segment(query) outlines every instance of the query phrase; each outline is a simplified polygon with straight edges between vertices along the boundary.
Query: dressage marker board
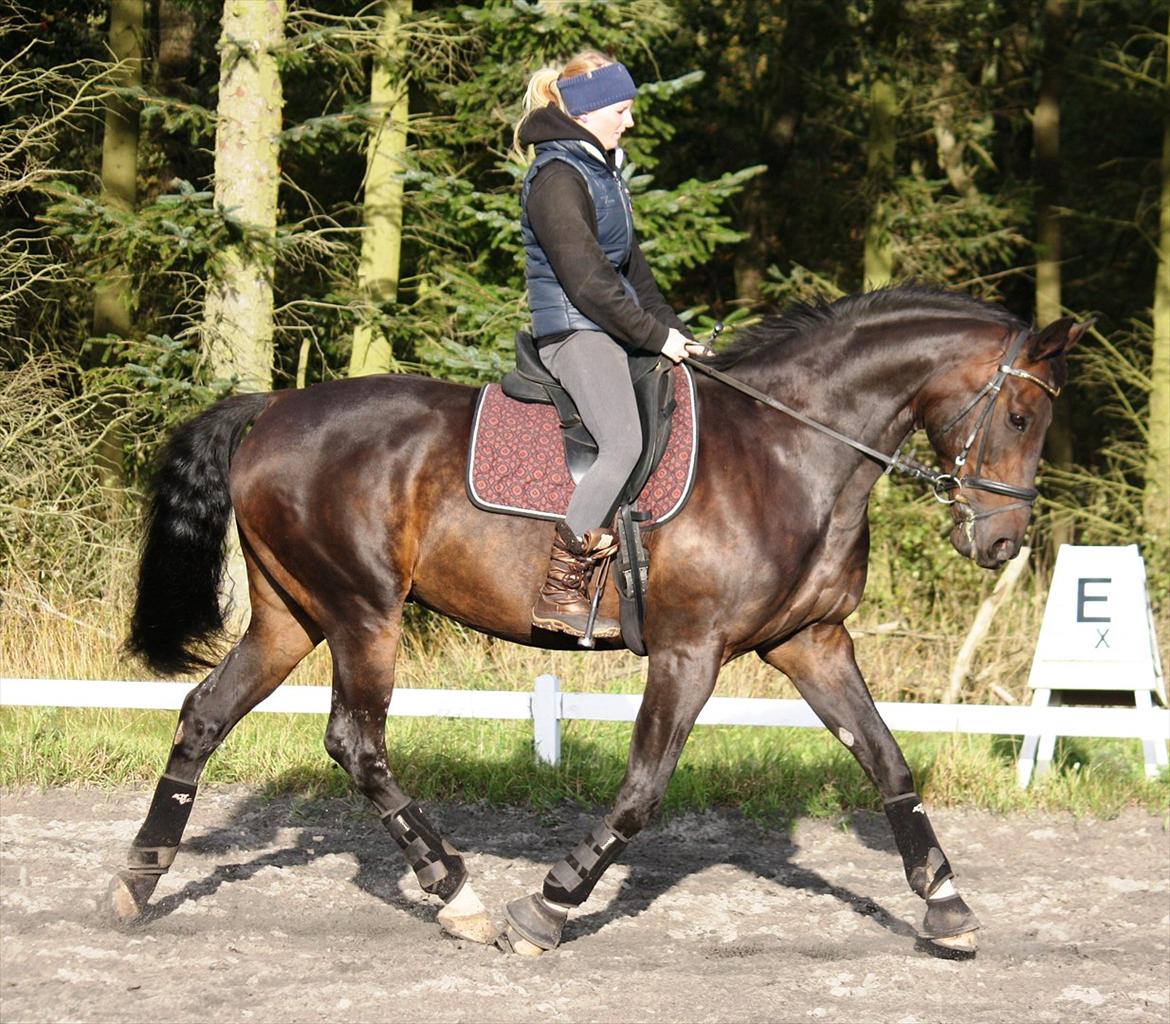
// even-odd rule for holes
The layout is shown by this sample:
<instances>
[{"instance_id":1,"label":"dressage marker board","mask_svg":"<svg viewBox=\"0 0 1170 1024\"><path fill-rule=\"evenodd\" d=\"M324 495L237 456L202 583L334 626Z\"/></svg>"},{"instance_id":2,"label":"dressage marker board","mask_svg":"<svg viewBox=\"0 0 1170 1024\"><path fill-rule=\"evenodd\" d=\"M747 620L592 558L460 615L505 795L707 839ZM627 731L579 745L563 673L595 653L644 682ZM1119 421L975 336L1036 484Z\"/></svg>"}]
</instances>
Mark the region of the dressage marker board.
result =
<instances>
[{"instance_id":1,"label":"dressage marker board","mask_svg":"<svg viewBox=\"0 0 1170 1024\"><path fill-rule=\"evenodd\" d=\"M1134 736L1142 740L1146 774L1154 777L1167 762L1166 732L1153 712L1153 696L1166 706L1166 691L1147 591L1145 566L1137 546L1084 546L1060 545L1028 682L1033 692L1033 708L1045 708L1061 702L1061 692L1092 691L1095 703L1117 703L1124 693L1145 720ZM1019 786L1026 787L1034 773L1048 770L1059 729L1053 728L1026 735L1018 763Z\"/></svg>"}]
</instances>

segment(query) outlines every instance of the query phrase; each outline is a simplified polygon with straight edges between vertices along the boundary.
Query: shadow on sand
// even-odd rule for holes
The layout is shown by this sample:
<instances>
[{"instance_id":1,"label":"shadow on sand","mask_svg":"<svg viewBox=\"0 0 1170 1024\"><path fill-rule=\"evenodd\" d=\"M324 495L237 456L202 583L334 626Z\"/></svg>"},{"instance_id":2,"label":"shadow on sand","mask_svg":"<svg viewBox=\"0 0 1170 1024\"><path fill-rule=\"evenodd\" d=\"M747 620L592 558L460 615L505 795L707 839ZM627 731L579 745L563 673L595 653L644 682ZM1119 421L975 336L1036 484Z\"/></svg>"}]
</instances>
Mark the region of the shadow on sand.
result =
<instances>
[{"instance_id":1,"label":"shadow on sand","mask_svg":"<svg viewBox=\"0 0 1170 1024\"><path fill-rule=\"evenodd\" d=\"M295 780L279 780L268 789L245 796L234 808L229 823L199 832L198 802L189 833L179 853L195 852L220 862L211 873L152 903L142 921L158 920L227 886L247 881L266 868L295 869L332 854L348 857L357 865L350 883L396 910L431 924L437 906L404 895L415 883L395 843L361 797L305 798L306 776L302 770ZM639 915L686 878L713 866L730 864L756 878L813 895L827 895L900 938L917 940L917 932L871 897L835 883L796 862L799 847L794 841L794 818L767 828L732 812L722 811L657 820L636 838L620 860L629 868L629 876L608 904L572 914L564 936L565 943L594 934L613 921ZM428 802L425 809L441 832L467 854L481 853L532 867L536 878L577 844L601 814L566 803L542 809ZM884 815L857 810L844 819L864 846L891 855L891 870L901 874L901 864ZM712 818L718 831L736 842L732 852L725 841L705 842L686 837L693 821L710 831ZM279 845L282 830L296 834L291 844Z\"/></svg>"}]
</instances>

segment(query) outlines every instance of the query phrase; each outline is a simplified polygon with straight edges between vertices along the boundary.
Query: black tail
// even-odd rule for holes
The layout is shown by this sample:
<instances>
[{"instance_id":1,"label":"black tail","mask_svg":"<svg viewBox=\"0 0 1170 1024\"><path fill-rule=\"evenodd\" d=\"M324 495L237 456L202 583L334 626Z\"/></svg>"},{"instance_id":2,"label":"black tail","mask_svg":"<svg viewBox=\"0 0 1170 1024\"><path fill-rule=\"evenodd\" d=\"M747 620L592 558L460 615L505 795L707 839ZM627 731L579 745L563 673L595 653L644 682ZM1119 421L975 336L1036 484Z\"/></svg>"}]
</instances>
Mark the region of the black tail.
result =
<instances>
[{"instance_id":1,"label":"black tail","mask_svg":"<svg viewBox=\"0 0 1170 1024\"><path fill-rule=\"evenodd\" d=\"M175 430L157 463L149 490L136 599L126 651L143 659L157 674L172 674L211 666L217 642L222 639L224 625L218 590L226 558L226 536L232 508L227 479L230 460L250 424L270 402L270 394L245 394L226 399Z\"/></svg>"}]
</instances>

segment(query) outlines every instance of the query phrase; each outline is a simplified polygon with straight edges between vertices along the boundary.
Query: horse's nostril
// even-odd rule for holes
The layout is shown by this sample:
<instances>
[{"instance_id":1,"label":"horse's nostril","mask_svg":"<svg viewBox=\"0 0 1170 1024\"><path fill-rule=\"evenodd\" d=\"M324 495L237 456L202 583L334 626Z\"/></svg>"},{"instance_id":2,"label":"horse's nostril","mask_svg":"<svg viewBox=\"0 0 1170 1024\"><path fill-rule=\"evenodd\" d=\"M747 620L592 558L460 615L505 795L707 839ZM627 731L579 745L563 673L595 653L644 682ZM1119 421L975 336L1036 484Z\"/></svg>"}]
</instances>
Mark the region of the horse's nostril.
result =
<instances>
[{"instance_id":1,"label":"horse's nostril","mask_svg":"<svg viewBox=\"0 0 1170 1024\"><path fill-rule=\"evenodd\" d=\"M1015 542L1010 538L999 538L994 543L991 550L994 556L1001 561L1006 561L1011 559L1015 553Z\"/></svg>"}]
</instances>

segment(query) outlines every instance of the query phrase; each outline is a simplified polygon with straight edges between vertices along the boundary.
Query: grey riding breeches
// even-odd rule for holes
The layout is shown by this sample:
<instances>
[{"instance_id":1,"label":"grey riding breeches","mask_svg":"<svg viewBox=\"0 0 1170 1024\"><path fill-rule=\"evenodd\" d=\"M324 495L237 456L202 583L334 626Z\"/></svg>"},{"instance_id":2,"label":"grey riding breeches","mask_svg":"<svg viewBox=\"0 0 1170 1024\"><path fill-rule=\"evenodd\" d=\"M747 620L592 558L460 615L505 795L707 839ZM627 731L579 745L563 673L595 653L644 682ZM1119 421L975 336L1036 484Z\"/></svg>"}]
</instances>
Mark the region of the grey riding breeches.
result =
<instances>
[{"instance_id":1,"label":"grey riding breeches","mask_svg":"<svg viewBox=\"0 0 1170 1024\"><path fill-rule=\"evenodd\" d=\"M589 529L607 525L621 491L638 461L642 447L641 428L625 349L604 332L584 330L575 332L563 340L540 348L539 355L544 365L566 390L576 405L583 423L598 444L599 453L596 460L579 481L568 506L565 523L580 538Z\"/></svg>"}]
</instances>

